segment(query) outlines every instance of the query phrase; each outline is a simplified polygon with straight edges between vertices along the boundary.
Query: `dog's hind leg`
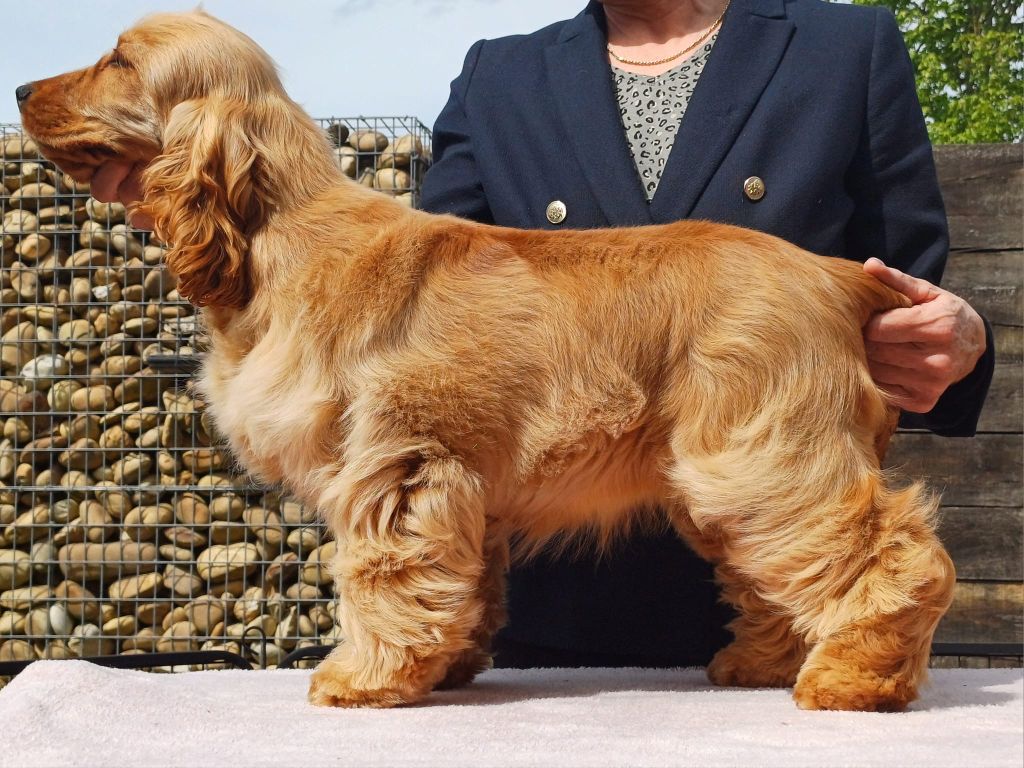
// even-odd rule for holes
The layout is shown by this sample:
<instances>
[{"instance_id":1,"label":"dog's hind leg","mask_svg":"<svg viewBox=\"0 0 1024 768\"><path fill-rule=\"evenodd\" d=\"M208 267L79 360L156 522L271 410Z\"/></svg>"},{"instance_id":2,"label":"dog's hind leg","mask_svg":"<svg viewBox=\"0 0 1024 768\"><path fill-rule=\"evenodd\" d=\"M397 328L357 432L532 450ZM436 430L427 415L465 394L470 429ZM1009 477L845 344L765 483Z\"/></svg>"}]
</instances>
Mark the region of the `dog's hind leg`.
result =
<instances>
[{"instance_id":1,"label":"dog's hind leg","mask_svg":"<svg viewBox=\"0 0 1024 768\"><path fill-rule=\"evenodd\" d=\"M955 579L954 566L934 532L929 520L932 504L917 485L893 493L879 481L868 501L875 528L875 543L870 556L847 591L827 606L826 614L819 616L811 632L817 641L800 672L793 695L800 708L899 711L917 696L919 687L926 679L932 638L937 625L952 601Z\"/></svg>"},{"instance_id":2,"label":"dog's hind leg","mask_svg":"<svg viewBox=\"0 0 1024 768\"><path fill-rule=\"evenodd\" d=\"M477 645L476 633L486 609L478 588L482 574L485 519L480 478L438 444L425 441L400 445L376 442L365 451L355 452L319 503L339 542L335 566L341 623L345 639L312 674L308 698L318 705L384 707L413 702L423 697L443 679L451 663Z\"/></svg>"},{"instance_id":3,"label":"dog's hind leg","mask_svg":"<svg viewBox=\"0 0 1024 768\"><path fill-rule=\"evenodd\" d=\"M762 599L748 580L727 564L720 564L716 569L716 579L722 591L722 598L736 609L738 615L727 627L736 637L729 645L717 652L707 668L708 677L715 685L750 687L788 687L794 684L807 653L806 645L802 637L793 630L793 619L786 612Z\"/></svg>"},{"instance_id":4,"label":"dog's hind leg","mask_svg":"<svg viewBox=\"0 0 1024 768\"><path fill-rule=\"evenodd\" d=\"M787 687L793 685L807 652L803 639L792 630L792 617L759 597L750 580L723 561L725 554L721 538L710 530L698 531L685 508L672 510L671 520L678 533L698 554L716 565L715 573L722 600L736 609L737 617L727 625L735 638L730 644L717 652L707 668L708 677L715 685L750 687Z\"/></svg>"},{"instance_id":5,"label":"dog's hind leg","mask_svg":"<svg viewBox=\"0 0 1024 768\"><path fill-rule=\"evenodd\" d=\"M821 709L898 710L914 699L925 676L932 634L951 599L954 582L953 566L934 533L931 519L935 504L917 485L895 493L887 489L871 444L857 444L850 435L834 434L817 446L737 444L717 455L680 459L672 474L698 529L714 529L721 534L724 564L753 590L768 609L791 622L794 634L804 639L810 650L797 678L794 695L799 707ZM780 625L770 625L764 631L773 634Z\"/></svg>"},{"instance_id":6,"label":"dog's hind leg","mask_svg":"<svg viewBox=\"0 0 1024 768\"><path fill-rule=\"evenodd\" d=\"M482 620L472 634L474 646L462 652L450 665L444 679L435 687L440 690L457 688L469 684L477 674L491 668L493 664L491 645L494 635L507 621L505 594L506 577L509 565L509 548L507 540L503 537L488 535L484 549L484 570L479 581L478 594L484 605Z\"/></svg>"}]
</instances>

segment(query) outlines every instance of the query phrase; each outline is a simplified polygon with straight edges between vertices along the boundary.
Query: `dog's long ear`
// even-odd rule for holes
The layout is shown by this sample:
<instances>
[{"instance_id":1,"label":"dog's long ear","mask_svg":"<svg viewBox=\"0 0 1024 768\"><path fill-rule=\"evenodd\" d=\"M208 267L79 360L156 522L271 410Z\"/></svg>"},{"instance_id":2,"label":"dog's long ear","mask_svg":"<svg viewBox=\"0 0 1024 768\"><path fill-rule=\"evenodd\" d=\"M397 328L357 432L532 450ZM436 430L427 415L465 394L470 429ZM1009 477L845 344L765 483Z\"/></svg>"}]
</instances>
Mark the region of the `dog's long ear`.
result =
<instances>
[{"instance_id":1,"label":"dog's long ear","mask_svg":"<svg viewBox=\"0 0 1024 768\"><path fill-rule=\"evenodd\" d=\"M144 201L138 211L153 217L155 234L168 245L167 266L177 275L179 292L196 306L243 308L250 298L251 282L247 259L251 234L264 222L267 207L261 190L259 154L249 129L248 108L240 101L214 98L184 102L173 108L164 134L163 149L143 174Z\"/></svg>"}]
</instances>

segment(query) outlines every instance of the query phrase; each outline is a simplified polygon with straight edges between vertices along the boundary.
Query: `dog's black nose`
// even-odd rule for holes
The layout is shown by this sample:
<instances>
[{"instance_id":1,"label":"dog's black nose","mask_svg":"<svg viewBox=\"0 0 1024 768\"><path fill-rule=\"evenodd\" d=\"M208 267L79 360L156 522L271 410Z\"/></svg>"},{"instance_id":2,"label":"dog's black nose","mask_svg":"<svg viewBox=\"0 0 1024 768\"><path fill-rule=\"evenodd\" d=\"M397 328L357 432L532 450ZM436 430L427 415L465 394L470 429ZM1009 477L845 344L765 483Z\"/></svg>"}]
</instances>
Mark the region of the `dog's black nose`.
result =
<instances>
[{"instance_id":1,"label":"dog's black nose","mask_svg":"<svg viewBox=\"0 0 1024 768\"><path fill-rule=\"evenodd\" d=\"M33 92L33 88L31 84L24 84L16 88L16 98L20 108Z\"/></svg>"}]
</instances>

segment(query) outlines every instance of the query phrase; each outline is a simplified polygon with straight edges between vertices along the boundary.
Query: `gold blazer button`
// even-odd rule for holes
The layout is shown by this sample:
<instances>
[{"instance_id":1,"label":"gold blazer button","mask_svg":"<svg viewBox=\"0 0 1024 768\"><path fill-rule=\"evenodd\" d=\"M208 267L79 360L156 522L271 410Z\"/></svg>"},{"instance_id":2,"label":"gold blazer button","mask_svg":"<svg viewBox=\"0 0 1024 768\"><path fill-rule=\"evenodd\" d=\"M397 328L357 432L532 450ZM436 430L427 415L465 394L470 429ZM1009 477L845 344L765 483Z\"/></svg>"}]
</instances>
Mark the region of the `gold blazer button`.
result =
<instances>
[{"instance_id":1,"label":"gold blazer button","mask_svg":"<svg viewBox=\"0 0 1024 768\"><path fill-rule=\"evenodd\" d=\"M761 178L757 176L751 176L744 181L743 188L745 195L752 201L758 201L764 197L766 190L765 184Z\"/></svg>"},{"instance_id":2,"label":"gold blazer button","mask_svg":"<svg viewBox=\"0 0 1024 768\"><path fill-rule=\"evenodd\" d=\"M548 221L553 224L559 224L566 219L567 211L565 204L559 200L554 200L547 205L546 212L546 216Z\"/></svg>"}]
</instances>

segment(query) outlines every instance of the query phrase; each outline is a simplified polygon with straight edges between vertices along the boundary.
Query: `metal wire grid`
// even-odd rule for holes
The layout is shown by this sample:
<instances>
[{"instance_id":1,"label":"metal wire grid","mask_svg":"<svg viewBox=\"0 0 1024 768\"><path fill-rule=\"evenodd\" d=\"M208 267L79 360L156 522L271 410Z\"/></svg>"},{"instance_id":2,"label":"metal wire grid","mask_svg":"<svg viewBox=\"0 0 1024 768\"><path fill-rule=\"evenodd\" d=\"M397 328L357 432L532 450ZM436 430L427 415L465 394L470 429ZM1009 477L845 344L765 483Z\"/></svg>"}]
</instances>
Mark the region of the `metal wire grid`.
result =
<instances>
[{"instance_id":1,"label":"metal wire grid","mask_svg":"<svg viewBox=\"0 0 1024 768\"><path fill-rule=\"evenodd\" d=\"M419 192L424 175L431 161L431 133L416 117L394 117L327 118L321 121L336 148L336 159L342 170L350 177L369 187L373 187L390 194L414 207L419 206Z\"/></svg>"},{"instance_id":2,"label":"metal wire grid","mask_svg":"<svg viewBox=\"0 0 1024 768\"><path fill-rule=\"evenodd\" d=\"M338 642L332 584L327 564L334 550L312 512L274 490L260 489L237 473L189 386L188 373L205 340L199 320L161 265L162 246L126 225L124 207L98 203L80 186L41 159L17 126L0 126L0 213L3 217L0 277L0 564L0 661L209 650L235 653L257 666L273 667L296 649ZM429 160L430 133L417 119L408 117L325 118L321 124L335 142L338 162L347 175L414 205Z\"/></svg>"}]
</instances>

